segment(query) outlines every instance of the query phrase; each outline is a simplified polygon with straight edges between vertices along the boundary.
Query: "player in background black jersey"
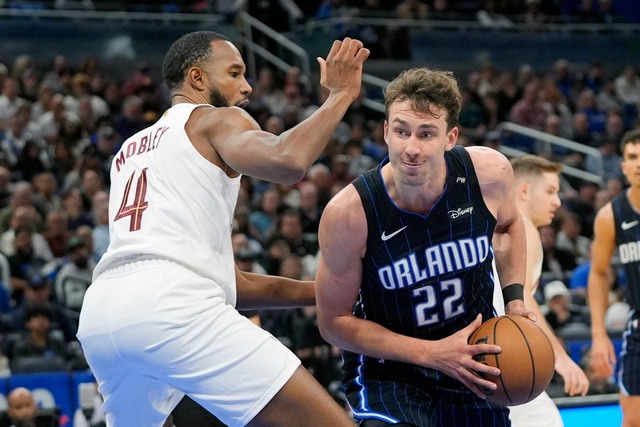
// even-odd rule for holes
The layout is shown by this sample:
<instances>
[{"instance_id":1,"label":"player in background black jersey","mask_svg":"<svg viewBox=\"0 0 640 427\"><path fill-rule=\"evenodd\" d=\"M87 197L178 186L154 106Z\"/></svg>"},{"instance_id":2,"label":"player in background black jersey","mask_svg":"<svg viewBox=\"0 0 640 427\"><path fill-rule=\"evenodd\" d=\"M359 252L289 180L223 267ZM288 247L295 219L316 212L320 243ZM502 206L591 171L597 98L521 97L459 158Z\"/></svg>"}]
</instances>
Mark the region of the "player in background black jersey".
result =
<instances>
[{"instance_id":1,"label":"player in background black jersey","mask_svg":"<svg viewBox=\"0 0 640 427\"><path fill-rule=\"evenodd\" d=\"M620 390L620 403L623 415L622 427L640 426L640 235L640 130L631 130L623 136L620 147L623 158L621 168L629 184L629 188L600 209L595 217L590 270L588 284L588 301L591 315L592 335L591 363L596 373L608 378L613 375L616 362L616 354L605 325L605 315L609 299L609 284L608 275L613 254L616 249L627 279L626 302L631 306L626 330L623 334L623 350L620 356L618 383Z\"/></svg>"},{"instance_id":2,"label":"player in background black jersey","mask_svg":"<svg viewBox=\"0 0 640 427\"><path fill-rule=\"evenodd\" d=\"M343 349L344 363L343 385L350 406L361 427L467 425L509 426L508 409L490 403L483 398L496 387L481 374L497 375L498 370L473 359L476 354L500 352L499 346L485 344L469 345L467 340L483 321L493 316L492 239L494 232L501 237L500 252L495 253L497 269L503 286L507 313L536 318L523 302L526 251L524 226L515 204L512 190L514 179L510 163L501 153L486 147L456 148L461 97L457 82L450 72L416 68L402 73L385 88L386 115L384 135L390 155L376 168L362 175L333 198L324 211L319 231L321 257L316 276L316 298L319 327L325 339Z\"/></svg>"}]
</instances>

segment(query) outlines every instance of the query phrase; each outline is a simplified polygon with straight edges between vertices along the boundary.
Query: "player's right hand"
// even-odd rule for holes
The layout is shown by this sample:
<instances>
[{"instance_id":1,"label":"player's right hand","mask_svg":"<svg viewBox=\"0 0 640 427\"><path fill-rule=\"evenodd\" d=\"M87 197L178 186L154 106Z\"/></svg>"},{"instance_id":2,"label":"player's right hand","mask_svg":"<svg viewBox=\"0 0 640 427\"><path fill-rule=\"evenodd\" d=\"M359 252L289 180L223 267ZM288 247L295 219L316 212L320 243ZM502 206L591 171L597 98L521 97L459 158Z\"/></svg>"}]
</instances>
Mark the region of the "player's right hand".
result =
<instances>
[{"instance_id":1,"label":"player's right hand","mask_svg":"<svg viewBox=\"0 0 640 427\"><path fill-rule=\"evenodd\" d=\"M320 82L330 93L334 93L344 91L350 96L351 100L355 100L360 92L362 81L363 62L368 58L370 53L369 49L365 48L360 40L347 37L342 41L335 40L326 60L320 57L317 58L320 68L321 75Z\"/></svg>"},{"instance_id":2,"label":"player's right hand","mask_svg":"<svg viewBox=\"0 0 640 427\"><path fill-rule=\"evenodd\" d=\"M475 360L474 357L480 354L495 353L501 353L500 346L489 344L482 344L468 345L468 339L482 323L482 316L478 315L474 321L465 328L446 338L439 340L435 346L437 354L435 358L434 368L460 381L482 399L486 398L485 390L496 390L497 386L494 382L482 378L482 374L497 376L501 373L498 369Z\"/></svg>"},{"instance_id":3,"label":"player's right hand","mask_svg":"<svg viewBox=\"0 0 640 427\"><path fill-rule=\"evenodd\" d=\"M590 361L592 367L596 375L608 378L613 375L614 367L616 363L616 358L614 346L608 337L594 337L591 348Z\"/></svg>"}]
</instances>

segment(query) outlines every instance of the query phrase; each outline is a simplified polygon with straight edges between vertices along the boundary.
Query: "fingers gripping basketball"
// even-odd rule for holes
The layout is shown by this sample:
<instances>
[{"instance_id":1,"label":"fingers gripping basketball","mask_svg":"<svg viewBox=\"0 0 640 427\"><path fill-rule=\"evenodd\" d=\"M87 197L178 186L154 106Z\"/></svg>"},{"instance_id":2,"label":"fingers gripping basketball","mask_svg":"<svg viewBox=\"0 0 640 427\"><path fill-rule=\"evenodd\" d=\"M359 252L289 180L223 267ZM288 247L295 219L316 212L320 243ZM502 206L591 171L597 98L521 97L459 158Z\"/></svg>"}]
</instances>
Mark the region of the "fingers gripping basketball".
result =
<instances>
[{"instance_id":1,"label":"fingers gripping basketball","mask_svg":"<svg viewBox=\"0 0 640 427\"><path fill-rule=\"evenodd\" d=\"M501 372L500 376L483 375L483 377L497 384L496 391L485 390L488 400L493 403L505 406L514 406L526 403L532 400L540 394L548 387L554 372L555 357L552 345L546 334L533 322L525 317L504 315L492 318L483 323L469 338L469 344L480 344L484 343L499 345L503 350L498 354L481 354L476 356L476 360L491 366L499 368Z\"/></svg>"}]
</instances>

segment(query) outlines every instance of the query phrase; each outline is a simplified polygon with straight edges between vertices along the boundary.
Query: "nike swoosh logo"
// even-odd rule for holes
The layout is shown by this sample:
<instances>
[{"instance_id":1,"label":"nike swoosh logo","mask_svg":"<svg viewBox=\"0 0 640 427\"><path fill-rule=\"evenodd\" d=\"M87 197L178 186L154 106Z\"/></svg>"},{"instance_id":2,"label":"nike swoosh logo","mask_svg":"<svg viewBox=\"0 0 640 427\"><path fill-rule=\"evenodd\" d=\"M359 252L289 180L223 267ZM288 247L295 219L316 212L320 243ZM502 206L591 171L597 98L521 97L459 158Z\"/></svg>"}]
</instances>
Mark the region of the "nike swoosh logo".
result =
<instances>
[{"instance_id":1,"label":"nike swoosh logo","mask_svg":"<svg viewBox=\"0 0 640 427\"><path fill-rule=\"evenodd\" d=\"M637 225L640 222L637 220L633 220L635 221L627 222L622 221L621 228L623 230L627 230Z\"/></svg>"},{"instance_id":2,"label":"nike swoosh logo","mask_svg":"<svg viewBox=\"0 0 640 427\"><path fill-rule=\"evenodd\" d=\"M408 227L406 226L405 226L401 228L392 233L387 235L385 231L382 232L381 239L382 241L386 241L390 239Z\"/></svg>"}]
</instances>

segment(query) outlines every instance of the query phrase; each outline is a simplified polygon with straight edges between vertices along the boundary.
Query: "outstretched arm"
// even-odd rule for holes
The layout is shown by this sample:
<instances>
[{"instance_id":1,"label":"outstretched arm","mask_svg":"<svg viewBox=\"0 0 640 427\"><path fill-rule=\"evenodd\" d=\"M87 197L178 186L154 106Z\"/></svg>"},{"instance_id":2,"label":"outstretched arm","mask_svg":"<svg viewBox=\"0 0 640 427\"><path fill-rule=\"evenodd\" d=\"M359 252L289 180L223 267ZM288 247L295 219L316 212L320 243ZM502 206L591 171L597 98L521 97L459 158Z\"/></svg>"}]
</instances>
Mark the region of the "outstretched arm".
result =
<instances>
[{"instance_id":1,"label":"outstretched arm","mask_svg":"<svg viewBox=\"0 0 640 427\"><path fill-rule=\"evenodd\" d=\"M357 98L361 88L363 64L369 54L369 50L363 47L361 41L346 37L343 41L335 41L326 59L318 58L321 76L321 83L329 92L328 98L311 116L296 126L280 135L276 135L260 130L256 122L244 111L236 107L221 109L204 109L207 116L197 121L202 135L206 135L210 146L216 151L224 163L236 172L274 182L291 184L299 181L323 151L351 103Z\"/></svg>"},{"instance_id":2,"label":"outstretched arm","mask_svg":"<svg viewBox=\"0 0 640 427\"><path fill-rule=\"evenodd\" d=\"M236 302L236 308L244 310L253 309L272 309L311 306L315 304L314 281L301 281L279 276L264 275L240 271L236 265L237 304Z\"/></svg>"}]
</instances>

